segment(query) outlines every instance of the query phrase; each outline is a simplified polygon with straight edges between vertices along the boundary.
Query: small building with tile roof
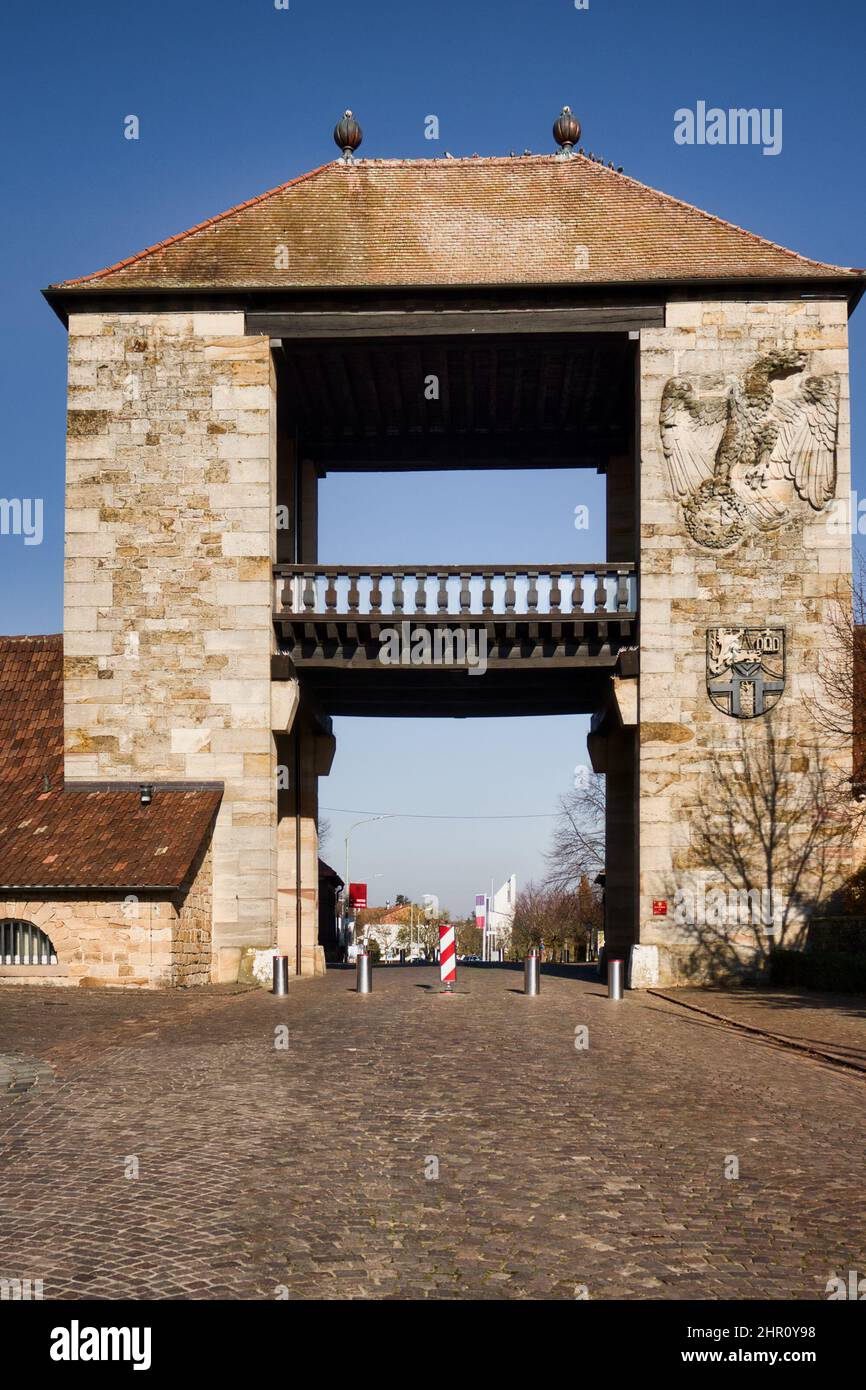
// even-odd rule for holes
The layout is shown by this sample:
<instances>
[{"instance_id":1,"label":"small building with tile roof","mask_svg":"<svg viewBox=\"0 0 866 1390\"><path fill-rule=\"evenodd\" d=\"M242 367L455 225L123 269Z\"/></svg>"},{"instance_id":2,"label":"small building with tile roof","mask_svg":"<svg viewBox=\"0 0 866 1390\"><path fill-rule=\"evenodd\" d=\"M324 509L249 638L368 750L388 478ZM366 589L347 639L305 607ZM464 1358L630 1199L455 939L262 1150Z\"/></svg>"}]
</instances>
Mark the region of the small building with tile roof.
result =
<instances>
[{"instance_id":1,"label":"small building with tile roof","mask_svg":"<svg viewBox=\"0 0 866 1390\"><path fill-rule=\"evenodd\" d=\"M211 970L211 837L222 794L222 784L153 785L145 802L139 785L64 782L63 766L63 643L61 635L0 638L0 980L42 979L79 984L187 986L209 982ZM47 947L35 937L21 927L33 927L47 938ZM49 951L56 963L39 958Z\"/></svg>"}]
</instances>

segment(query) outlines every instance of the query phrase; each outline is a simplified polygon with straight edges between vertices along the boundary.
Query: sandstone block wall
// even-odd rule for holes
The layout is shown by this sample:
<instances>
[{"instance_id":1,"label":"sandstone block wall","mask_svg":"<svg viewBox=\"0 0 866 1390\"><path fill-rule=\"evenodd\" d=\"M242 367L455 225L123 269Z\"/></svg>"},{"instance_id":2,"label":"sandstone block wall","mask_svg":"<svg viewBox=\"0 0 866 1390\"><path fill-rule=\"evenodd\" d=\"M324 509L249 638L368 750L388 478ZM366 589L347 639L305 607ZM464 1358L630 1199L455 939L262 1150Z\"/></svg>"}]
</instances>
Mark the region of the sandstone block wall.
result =
<instances>
[{"instance_id":1,"label":"sandstone block wall","mask_svg":"<svg viewBox=\"0 0 866 1390\"><path fill-rule=\"evenodd\" d=\"M213 849L209 839L191 868L188 883L172 901L172 923L170 977L171 984L180 987L200 986L209 983L213 974L212 927L213 896Z\"/></svg>"},{"instance_id":2,"label":"sandstone block wall","mask_svg":"<svg viewBox=\"0 0 866 1390\"><path fill-rule=\"evenodd\" d=\"M243 313L77 314L69 322L69 392L65 588L65 760L68 779L131 779L222 780L226 789L213 838L213 947L273 944L276 928L276 818L275 761L270 715L276 430L275 385L267 338L245 338Z\"/></svg>"},{"instance_id":3,"label":"sandstone block wall","mask_svg":"<svg viewBox=\"0 0 866 1390\"><path fill-rule=\"evenodd\" d=\"M665 328L642 331L640 362L640 612L641 634L639 805L640 827L640 941L678 950L681 964L688 961L696 936L687 928L679 931L671 916L676 891L709 868L696 848L700 811L719 796L720 769L736 770L743 735L756 747L766 736L766 719L736 720L714 708L706 691L706 630L713 626L783 627L786 631L787 685L772 718L787 735L784 756L786 775L806 776L822 733L815 712L820 696L818 674L827 652L828 618L852 566L848 529L828 525L828 513L803 504L792 508L790 521L778 529L749 535L730 550L699 546L684 524L683 510L673 491L658 422L665 384L676 375L696 380L717 374L720 384L741 375L760 355L782 346L806 354L806 375L839 374L836 498L849 498L850 449L846 303L800 300L793 302L695 302L670 304ZM823 751L841 779L849 765L845 752L827 747ZM653 900L668 900L669 917L653 916ZM679 968L671 956L662 968L672 978Z\"/></svg>"}]
</instances>

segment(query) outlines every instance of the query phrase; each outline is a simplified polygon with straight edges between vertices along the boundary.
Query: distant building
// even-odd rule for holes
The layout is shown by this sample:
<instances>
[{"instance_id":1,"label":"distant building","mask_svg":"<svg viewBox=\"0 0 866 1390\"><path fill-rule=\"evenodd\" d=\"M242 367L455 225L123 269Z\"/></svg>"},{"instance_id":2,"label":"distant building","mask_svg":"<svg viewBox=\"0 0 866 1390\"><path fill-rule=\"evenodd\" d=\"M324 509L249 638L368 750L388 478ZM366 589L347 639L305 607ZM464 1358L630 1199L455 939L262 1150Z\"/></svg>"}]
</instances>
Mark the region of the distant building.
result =
<instances>
[{"instance_id":1,"label":"distant building","mask_svg":"<svg viewBox=\"0 0 866 1390\"><path fill-rule=\"evenodd\" d=\"M421 943L423 919L417 905L406 904L398 907L384 908L371 908L364 911L355 932L356 939L377 942L383 956L405 949L409 958L425 953ZM413 944L410 951L410 940Z\"/></svg>"},{"instance_id":2,"label":"distant building","mask_svg":"<svg viewBox=\"0 0 866 1390\"><path fill-rule=\"evenodd\" d=\"M498 952L507 950L510 941L517 896L517 878L513 873L509 878L492 896L480 895L476 896L476 922L482 932L482 955L484 959L492 959Z\"/></svg>"},{"instance_id":3,"label":"distant building","mask_svg":"<svg viewBox=\"0 0 866 1390\"><path fill-rule=\"evenodd\" d=\"M397 949L399 936L406 926L406 922L391 918L390 920L369 924L363 928L363 934L366 940L377 942L383 955Z\"/></svg>"}]
</instances>

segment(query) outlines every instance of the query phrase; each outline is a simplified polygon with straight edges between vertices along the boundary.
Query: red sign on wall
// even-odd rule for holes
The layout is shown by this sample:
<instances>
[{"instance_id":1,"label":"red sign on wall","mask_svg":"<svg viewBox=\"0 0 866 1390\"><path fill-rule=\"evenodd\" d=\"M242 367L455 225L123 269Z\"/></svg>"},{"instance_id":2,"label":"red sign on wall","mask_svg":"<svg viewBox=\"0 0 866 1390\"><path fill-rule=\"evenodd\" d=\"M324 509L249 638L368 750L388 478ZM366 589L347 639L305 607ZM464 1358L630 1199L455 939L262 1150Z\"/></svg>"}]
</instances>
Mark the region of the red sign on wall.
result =
<instances>
[{"instance_id":1,"label":"red sign on wall","mask_svg":"<svg viewBox=\"0 0 866 1390\"><path fill-rule=\"evenodd\" d=\"M366 909L367 905L367 887L366 883L350 883L349 888L349 896L351 904L355 909Z\"/></svg>"},{"instance_id":2,"label":"red sign on wall","mask_svg":"<svg viewBox=\"0 0 866 1390\"><path fill-rule=\"evenodd\" d=\"M667 916L668 905L666 900L653 900L652 911L654 916Z\"/></svg>"}]
</instances>

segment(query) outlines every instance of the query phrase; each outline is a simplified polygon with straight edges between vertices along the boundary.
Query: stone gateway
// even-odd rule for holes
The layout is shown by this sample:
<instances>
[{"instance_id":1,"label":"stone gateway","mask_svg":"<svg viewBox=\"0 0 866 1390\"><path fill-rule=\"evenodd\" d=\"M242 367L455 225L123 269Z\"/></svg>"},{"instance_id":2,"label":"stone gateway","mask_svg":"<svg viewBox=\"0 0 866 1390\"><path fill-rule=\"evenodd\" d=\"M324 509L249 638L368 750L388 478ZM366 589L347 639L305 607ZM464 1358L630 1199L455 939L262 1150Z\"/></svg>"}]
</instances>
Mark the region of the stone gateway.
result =
<instances>
[{"instance_id":1,"label":"stone gateway","mask_svg":"<svg viewBox=\"0 0 866 1390\"><path fill-rule=\"evenodd\" d=\"M652 911L710 879L738 892L775 890L794 905L777 931L792 931L838 888L848 870L838 841L798 869L766 860L759 823L766 777L799 806L797 786L841 787L851 775L851 750L822 740L816 713L830 617L851 575L850 537L827 517L850 490L847 322L864 289L864 272L810 260L654 190L576 150L579 124L566 119L556 155L460 159L362 159L358 122L349 113L338 129L341 157L114 265L49 287L46 297L69 331L64 637L0 642L5 752L0 754L0 918L36 924L53 942L56 964L0 962L2 977L145 985L232 981L277 947L299 975L321 973L331 948L319 928L318 788L336 753L331 721L338 714L590 714L590 759L607 783L606 915L608 948L631 959L631 985L669 984L756 966L765 947L765 923L713 926ZM607 478L606 538L594 565L447 564L403 569L318 564L317 486L326 472L505 467L592 467ZM457 663L382 662L381 634L409 624L435 650L437 631L458 631L486 660L475 680ZM816 839L786 804L790 845Z\"/></svg>"}]
</instances>

